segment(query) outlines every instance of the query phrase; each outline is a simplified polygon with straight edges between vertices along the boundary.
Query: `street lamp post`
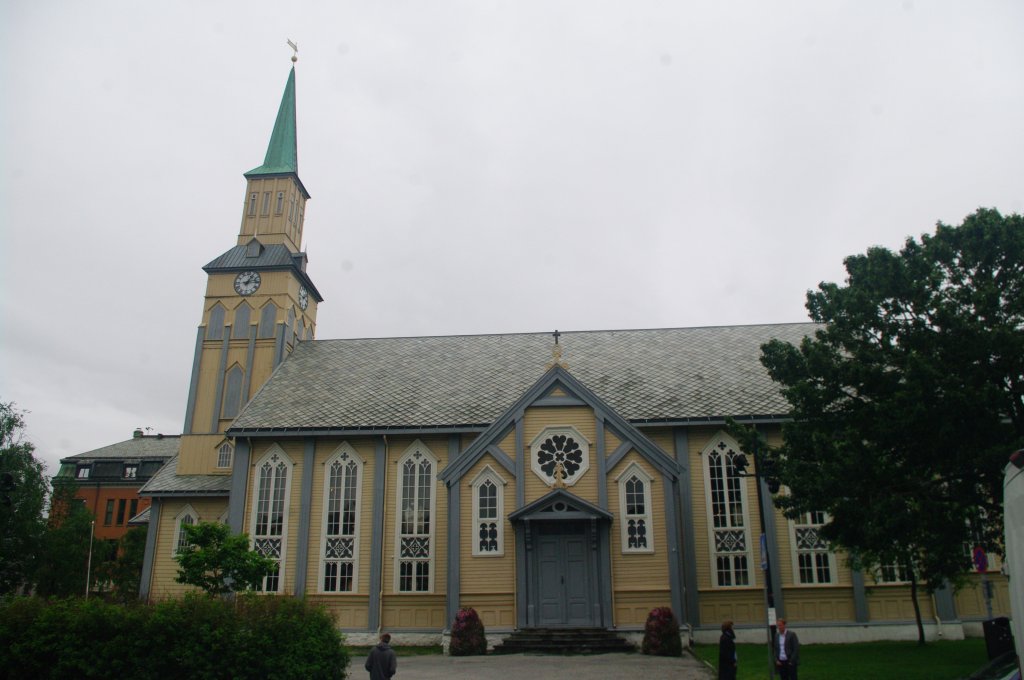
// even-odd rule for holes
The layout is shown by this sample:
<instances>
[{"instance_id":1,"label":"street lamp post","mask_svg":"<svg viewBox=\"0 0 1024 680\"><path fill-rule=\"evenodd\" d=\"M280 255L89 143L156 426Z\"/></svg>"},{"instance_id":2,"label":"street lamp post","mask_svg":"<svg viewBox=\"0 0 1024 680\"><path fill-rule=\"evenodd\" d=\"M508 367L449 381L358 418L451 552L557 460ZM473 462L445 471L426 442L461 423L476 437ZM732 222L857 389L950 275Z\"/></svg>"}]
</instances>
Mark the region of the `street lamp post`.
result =
<instances>
[{"instance_id":1,"label":"street lamp post","mask_svg":"<svg viewBox=\"0 0 1024 680\"><path fill-rule=\"evenodd\" d=\"M755 481L760 528L761 567L763 572L766 616L767 640L769 656L769 679L774 678L775 674L773 649L771 648L775 633L776 614L772 581L770 554L766 529L766 522L762 491L761 464L756 465L752 476L747 469L749 464L745 455L740 453L733 457L733 465L738 475L742 477L753 477ZM756 448L754 452L756 458L757 453Z\"/></svg>"},{"instance_id":2,"label":"street lamp post","mask_svg":"<svg viewBox=\"0 0 1024 680\"><path fill-rule=\"evenodd\" d=\"M91 575L91 562L93 547L94 530L95 526L95 520L92 520L90 530L90 539L87 566L87 575L85 587L85 598L87 599L89 594Z\"/></svg>"}]
</instances>

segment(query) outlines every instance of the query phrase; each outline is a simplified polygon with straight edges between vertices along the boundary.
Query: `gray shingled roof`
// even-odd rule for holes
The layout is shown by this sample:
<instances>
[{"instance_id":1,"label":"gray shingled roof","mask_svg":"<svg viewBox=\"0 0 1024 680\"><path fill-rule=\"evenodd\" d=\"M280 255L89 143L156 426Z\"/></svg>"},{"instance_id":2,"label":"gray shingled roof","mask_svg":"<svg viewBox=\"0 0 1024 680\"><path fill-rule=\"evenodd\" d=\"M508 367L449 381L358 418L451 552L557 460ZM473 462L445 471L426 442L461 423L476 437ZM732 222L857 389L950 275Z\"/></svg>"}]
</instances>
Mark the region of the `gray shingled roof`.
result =
<instances>
[{"instance_id":1,"label":"gray shingled roof","mask_svg":"<svg viewBox=\"0 0 1024 680\"><path fill-rule=\"evenodd\" d=\"M304 341L276 371L234 422L229 432L430 427L490 424L542 376L551 357L552 335L548 333ZM628 420L635 422L716 419L726 416L784 417L789 408L760 363L760 345L773 338L797 343L816 328L812 323L668 329L567 332L560 339L569 372Z\"/></svg>"},{"instance_id":2,"label":"gray shingled roof","mask_svg":"<svg viewBox=\"0 0 1024 680\"><path fill-rule=\"evenodd\" d=\"M174 455L138 492L142 495L226 495L230 489L231 479L230 475L177 475L177 468L178 456Z\"/></svg>"},{"instance_id":3,"label":"gray shingled roof","mask_svg":"<svg viewBox=\"0 0 1024 680\"><path fill-rule=\"evenodd\" d=\"M127 526L135 526L148 525L150 521L151 512L151 507L147 507L141 512L127 521Z\"/></svg>"},{"instance_id":4,"label":"gray shingled roof","mask_svg":"<svg viewBox=\"0 0 1024 680\"><path fill-rule=\"evenodd\" d=\"M60 463L69 462L79 462L83 460L117 459L150 459L169 458L176 455L179 449L179 435L147 435L141 437L137 437L62 459Z\"/></svg>"},{"instance_id":5,"label":"gray shingled roof","mask_svg":"<svg viewBox=\"0 0 1024 680\"><path fill-rule=\"evenodd\" d=\"M304 256L300 254L293 254L286 246L279 244L269 244L263 246L262 252L256 257L247 257L247 245L237 245L213 260L203 267L204 271L217 270L239 270L251 268L276 268L293 267L300 268Z\"/></svg>"}]
</instances>

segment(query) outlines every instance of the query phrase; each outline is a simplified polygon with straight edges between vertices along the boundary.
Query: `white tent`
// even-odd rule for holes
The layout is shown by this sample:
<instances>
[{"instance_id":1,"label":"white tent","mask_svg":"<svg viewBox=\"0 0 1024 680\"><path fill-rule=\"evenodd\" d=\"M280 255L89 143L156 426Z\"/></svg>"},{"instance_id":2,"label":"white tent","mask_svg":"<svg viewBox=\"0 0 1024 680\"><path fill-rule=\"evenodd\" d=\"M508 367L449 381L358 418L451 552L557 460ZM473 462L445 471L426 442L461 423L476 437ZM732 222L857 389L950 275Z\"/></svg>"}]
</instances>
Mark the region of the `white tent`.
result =
<instances>
[{"instance_id":1,"label":"white tent","mask_svg":"<svg viewBox=\"0 0 1024 680\"><path fill-rule=\"evenodd\" d=\"M1004 516L1006 547L1006 554L1010 579L1010 592L1012 619L1012 626L1018 658L1024 659L1024 449L1012 454L1010 464L1005 468L1004 487Z\"/></svg>"}]
</instances>

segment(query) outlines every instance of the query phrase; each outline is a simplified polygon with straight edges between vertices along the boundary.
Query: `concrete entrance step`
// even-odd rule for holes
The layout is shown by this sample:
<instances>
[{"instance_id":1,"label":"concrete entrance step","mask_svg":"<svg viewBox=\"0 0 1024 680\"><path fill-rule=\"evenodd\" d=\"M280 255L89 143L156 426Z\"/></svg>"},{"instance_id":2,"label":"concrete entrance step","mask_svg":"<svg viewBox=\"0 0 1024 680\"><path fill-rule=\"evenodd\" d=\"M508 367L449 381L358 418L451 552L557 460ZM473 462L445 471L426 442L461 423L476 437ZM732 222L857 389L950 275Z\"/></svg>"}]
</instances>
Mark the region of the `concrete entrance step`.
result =
<instances>
[{"instance_id":1,"label":"concrete entrance step","mask_svg":"<svg viewBox=\"0 0 1024 680\"><path fill-rule=\"evenodd\" d=\"M612 631L599 628L534 628L515 631L494 648L493 654L512 653L587 654L635 651L635 647Z\"/></svg>"}]
</instances>

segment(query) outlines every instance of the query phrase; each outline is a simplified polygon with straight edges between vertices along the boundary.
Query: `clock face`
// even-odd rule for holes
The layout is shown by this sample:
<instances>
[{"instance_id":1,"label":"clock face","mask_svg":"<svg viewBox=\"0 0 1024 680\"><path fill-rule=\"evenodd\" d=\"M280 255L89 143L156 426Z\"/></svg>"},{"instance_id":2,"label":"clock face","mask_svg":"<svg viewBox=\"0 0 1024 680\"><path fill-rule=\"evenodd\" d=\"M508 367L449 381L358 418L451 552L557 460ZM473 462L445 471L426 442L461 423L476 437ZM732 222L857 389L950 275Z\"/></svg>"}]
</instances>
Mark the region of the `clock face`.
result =
<instances>
[{"instance_id":1,"label":"clock face","mask_svg":"<svg viewBox=\"0 0 1024 680\"><path fill-rule=\"evenodd\" d=\"M298 297L299 305L302 310L306 310L308 306L308 292L305 288L300 286Z\"/></svg>"},{"instance_id":2,"label":"clock face","mask_svg":"<svg viewBox=\"0 0 1024 680\"><path fill-rule=\"evenodd\" d=\"M254 271L247 271L238 274L234 282L234 289L239 295L246 296L250 295L256 291L260 286L261 280L259 273Z\"/></svg>"}]
</instances>

